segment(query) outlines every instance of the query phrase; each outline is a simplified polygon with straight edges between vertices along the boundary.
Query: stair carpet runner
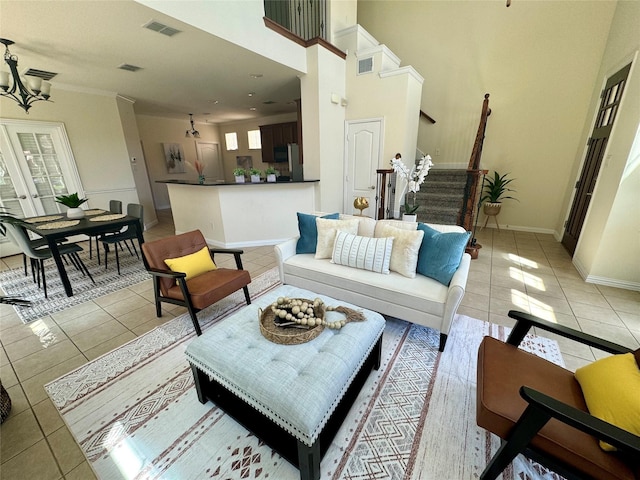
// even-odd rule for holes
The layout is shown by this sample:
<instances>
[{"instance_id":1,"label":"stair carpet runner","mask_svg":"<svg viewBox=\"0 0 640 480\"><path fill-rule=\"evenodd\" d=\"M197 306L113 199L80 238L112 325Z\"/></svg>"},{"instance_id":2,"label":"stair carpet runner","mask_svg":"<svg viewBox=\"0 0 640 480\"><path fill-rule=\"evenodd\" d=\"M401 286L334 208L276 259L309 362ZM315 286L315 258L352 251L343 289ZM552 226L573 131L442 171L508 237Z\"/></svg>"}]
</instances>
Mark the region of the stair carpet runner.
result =
<instances>
[{"instance_id":1,"label":"stair carpet runner","mask_svg":"<svg viewBox=\"0 0 640 480\"><path fill-rule=\"evenodd\" d=\"M417 193L415 201L420 207L417 212L417 218L418 222L445 224L457 224L460 210L462 206L467 175L465 169L434 169L430 170L425 182ZM409 202L413 200L409 194Z\"/></svg>"}]
</instances>

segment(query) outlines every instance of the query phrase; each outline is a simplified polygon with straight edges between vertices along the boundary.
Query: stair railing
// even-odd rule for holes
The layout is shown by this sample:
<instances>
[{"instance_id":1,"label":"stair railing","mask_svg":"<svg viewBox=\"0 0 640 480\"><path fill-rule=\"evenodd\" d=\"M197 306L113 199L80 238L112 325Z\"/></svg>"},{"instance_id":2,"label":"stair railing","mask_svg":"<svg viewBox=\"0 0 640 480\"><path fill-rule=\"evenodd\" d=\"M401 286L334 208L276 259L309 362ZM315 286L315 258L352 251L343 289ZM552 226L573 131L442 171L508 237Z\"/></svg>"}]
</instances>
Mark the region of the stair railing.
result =
<instances>
[{"instance_id":1,"label":"stair railing","mask_svg":"<svg viewBox=\"0 0 640 480\"><path fill-rule=\"evenodd\" d=\"M468 231L473 231L474 218L477 214L475 209L478 202L478 197L482 194L479 184L480 180L488 171L479 169L488 116L492 113L489 107L489 94L487 93L484 98L479 126L467 170L467 178L465 187L463 203L458 220L458 224L462 226ZM475 234L470 242L470 246L475 246Z\"/></svg>"},{"instance_id":2,"label":"stair railing","mask_svg":"<svg viewBox=\"0 0 640 480\"><path fill-rule=\"evenodd\" d=\"M327 4L326 0L264 0L265 13L265 17L273 21L306 41L315 38L321 38L327 41Z\"/></svg>"}]
</instances>

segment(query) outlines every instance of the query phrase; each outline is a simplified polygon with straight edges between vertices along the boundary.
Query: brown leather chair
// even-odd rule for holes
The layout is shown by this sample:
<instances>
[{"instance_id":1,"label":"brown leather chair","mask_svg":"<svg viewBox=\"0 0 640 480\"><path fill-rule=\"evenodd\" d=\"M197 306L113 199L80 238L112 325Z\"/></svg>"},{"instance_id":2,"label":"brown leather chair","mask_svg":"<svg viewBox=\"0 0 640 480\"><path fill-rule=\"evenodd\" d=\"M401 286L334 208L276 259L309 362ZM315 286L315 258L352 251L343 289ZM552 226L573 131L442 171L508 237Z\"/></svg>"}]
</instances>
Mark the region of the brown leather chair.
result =
<instances>
[{"instance_id":1,"label":"brown leather chair","mask_svg":"<svg viewBox=\"0 0 640 480\"><path fill-rule=\"evenodd\" d=\"M476 421L478 425L500 437L503 443L481 475L480 479L495 479L512 461L520 453L567 478L621 479L640 480L640 437L590 415L586 406L580 385L574 377L574 373L537 356L521 350L518 346L532 326L536 327L614 354L631 352L628 348L544 320L522 312L510 311L508 315L518 321L506 343L491 337L483 338L478 354ZM599 445L599 440L604 440L618 448L618 452L604 452Z\"/></svg>"},{"instance_id":2,"label":"brown leather chair","mask_svg":"<svg viewBox=\"0 0 640 480\"><path fill-rule=\"evenodd\" d=\"M209 271L185 281L185 273L170 271L163 260L180 257L198 252L207 244L202 234L198 229L190 232L142 244L142 250L147 270L153 276L156 310L157 316L161 317L161 302L165 302L185 306L188 310L194 325L197 336L202 334L196 314L199 311L217 302L238 290L243 289L247 305L251 303L247 286L251 281L249 271L243 270L241 258L242 250L234 249L209 249L213 260L215 254L234 254L237 269L219 268Z\"/></svg>"}]
</instances>

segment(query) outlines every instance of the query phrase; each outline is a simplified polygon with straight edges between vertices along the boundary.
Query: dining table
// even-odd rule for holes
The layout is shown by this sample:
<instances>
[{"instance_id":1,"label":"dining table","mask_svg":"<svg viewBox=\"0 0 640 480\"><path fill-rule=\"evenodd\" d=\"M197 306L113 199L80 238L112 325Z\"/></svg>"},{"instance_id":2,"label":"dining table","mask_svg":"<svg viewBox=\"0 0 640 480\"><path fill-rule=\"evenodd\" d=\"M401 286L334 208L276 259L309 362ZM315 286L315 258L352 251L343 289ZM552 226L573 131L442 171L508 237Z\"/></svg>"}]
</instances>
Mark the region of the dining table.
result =
<instances>
[{"instance_id":1,"label":"dining table","mask_svg":"<svg viewBox=\"0 0 640 480\"><path fill-rule=\"evenodd\" d=\"M143 233L139 218L123 214L114 213L100 209L84 210L84 218L69 218L63 213L24 218L23 227L28 230L46 239L49 248L56 265L67 296L73 296L73 289L58 247L63 240L77 235L95 235L105 231L115 231L125 227L134 228L140 246L144 241Z\"/></svg>"}]
</instances>

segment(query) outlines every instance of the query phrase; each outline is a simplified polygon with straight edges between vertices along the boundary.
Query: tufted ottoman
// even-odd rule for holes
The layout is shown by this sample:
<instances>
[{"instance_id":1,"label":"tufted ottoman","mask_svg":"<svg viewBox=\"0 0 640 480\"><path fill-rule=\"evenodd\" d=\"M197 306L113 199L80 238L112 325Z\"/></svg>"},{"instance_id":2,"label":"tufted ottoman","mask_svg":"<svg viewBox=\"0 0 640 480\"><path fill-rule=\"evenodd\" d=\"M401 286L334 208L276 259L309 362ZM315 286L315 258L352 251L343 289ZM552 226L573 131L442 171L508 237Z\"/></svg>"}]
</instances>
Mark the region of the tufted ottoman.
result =
<instances>
[{"instance_id":1,"label":"tufted ottoman","mask_svg":"<svg viewBox=\"0 0 640 480\"><path fill-rule=\"evenodd\" d=\"M358 307L291 286L281 286L211 328L187 346L186 355L193 371L198 397L201 403L211 400L300 469L301 480L317 480L320 476L320 462L372 369L377 369L380 364L381 344L385 321L380 314L363 309L367 321L351 323L339 330L326 329L312 341L298 345L281 345L273 343L263 337L259 330L258 308L264 309L280 296L312 299L319 297L329 306L345 305L354 308ZM339 313L329 312L328 319L341 318Z\"/></svg>"}]
</instances>

